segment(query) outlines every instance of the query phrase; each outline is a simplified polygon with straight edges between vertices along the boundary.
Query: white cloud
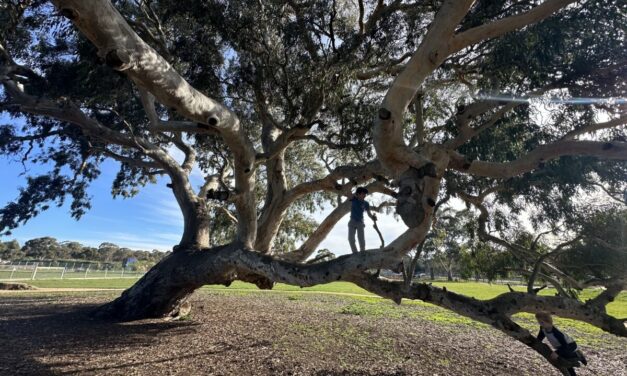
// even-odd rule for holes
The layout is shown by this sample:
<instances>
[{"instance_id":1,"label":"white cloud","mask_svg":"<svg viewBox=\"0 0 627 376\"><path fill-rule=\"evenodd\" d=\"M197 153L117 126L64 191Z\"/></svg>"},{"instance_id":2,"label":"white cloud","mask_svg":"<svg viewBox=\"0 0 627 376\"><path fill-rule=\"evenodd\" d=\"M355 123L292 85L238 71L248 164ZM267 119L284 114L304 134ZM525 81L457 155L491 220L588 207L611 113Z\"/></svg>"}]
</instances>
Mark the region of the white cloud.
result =
<instances>
[{"instance_id":1,"label":"white cloud","mask_svg":"<svg viewBox=\"0 0 627 376\"><path fill-rule=\"evenodd\" d=\"M183 216L180 208L173 195L156 194L151 199L141 203L140 206L144 208L143 212L147 214L138 217L138 219L146 222L164 225L171 227L174 229L183 229Z\"/></svg>"},{"instance_id":2,"label":"white cloud","mask_svg":"<svg viewBox=\"0 0 627 376\"><path fill-rule=\"evenodd\" d=\"M151 251L155 249L162 251L170 250L181 239L179 234L175 239L173 234L162 234L151 237L142 234L134 233L97 231L99 232L91 232L90 236L77 239L72 239L84 245L96 247L104 242L108 242L113 243L121 247L125 247L135 250L146 250ZM169 240L159 235L173 236ZM154 237L164 239L163 241L160 241Z\"/></svg>"}]
</instances>

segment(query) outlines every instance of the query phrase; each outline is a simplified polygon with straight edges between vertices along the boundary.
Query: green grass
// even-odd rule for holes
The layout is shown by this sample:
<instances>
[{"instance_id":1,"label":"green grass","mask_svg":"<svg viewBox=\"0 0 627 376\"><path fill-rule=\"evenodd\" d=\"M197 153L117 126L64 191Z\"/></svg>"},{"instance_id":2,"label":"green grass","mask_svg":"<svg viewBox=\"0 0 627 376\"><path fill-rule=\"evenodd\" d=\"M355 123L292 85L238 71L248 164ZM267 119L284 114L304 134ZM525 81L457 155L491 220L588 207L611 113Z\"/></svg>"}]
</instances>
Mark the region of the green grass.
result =
<instances>
[{"instance_id":1,"label":"green grass","mask_svg":"<svg viewBox=\"0 0 627 376\"><path fill-rule=\"evenodd\" d=\"M341 313L348 314L392 317L411 316L411 313L399 313L397 306L389 301L380 299L375 295L351 283L345 282L335 282L312 287L300 288L296 286L277 284L271 292L280 292L291 293L287 299L296 300L301 298L301 293L320 293L345 295L353 298L354 302L341 309ZM67 279L24 281L34 286L42 288L100 288L123 289L130 287L136 280L130 279ZM509 291L508 287L503 285L472 282L433 282L437 286L446 286L447 290L481 299L489 299ZM461 323L475 325L473 321L445 310L427 311L423 310L416 310L418 316L423 317L427 316L433 321L456 324ZM222 285L206 285L200 291L211 291L215 293L242 294L249 294L259 291L255 285L248 283L236 281L228 288ZM608 313L616 317L622 318L627 317L627 292L622 292L615 300L607 306ZM576 321L557 318L557 324L561 326L567 326L589 334L600 333L599 329ZM532 315L523 313L514 316L522 322L530 327L536 325ZM587 289L580 294L581 299L586 300L591 298L598 294L599 290ZM403 305L419 305L423 307L434 307L427 303L404 300ZM540 292L544 295L554 295L555 291L551 289L546 289ZM517 291L525 291L523 286L513 286Z\"/></svg>"},{"instance_id":2,"label":"green grass","mask_svg":"<svg viewBox=\"0 0 627 376\"><path fill-rule=\"evenodd\" d=\"M43 288L91 288L114 289L125 289L133 285L138 280L134 278L127 278L121 279L81 279L45 280L21 281L36 287Z\"/></svg>"},{"instance_id":3,"label":"green grass","mask_svg":"<svg viewBox=\"0 0 627 376\"><path fill-rule=\"evenodd\" d=\"M333 283L319 285L311 287L307 287L301 288L297 286L288 285L279 283L275 285L272 291L289 291L302 292L304 291L330 293L347 294L374 295L371 293L349 282L331 282ZM234 281L228 288L222 285L207 285L202 288L213 290L217 289L240 290L257 290L257 288L254 284L238 281Z\"/></svg>"},{"instance_id":4,"label":"green grass","mask_svg":"<svg viewBox=\"0 0 627 376\"><path fill-rule=\"evenodd\" d=\"M24 281L34 286L45 288L129 288L136 280L132 278L116 279L64 279ZM441 287L446 286L447 290L484 300L492 298L509 291L507 286L502 285L472 282L434 282L434 285ZM332 283L303 288L278 283L271 291L286 292L316 292L349 295L354 294L375 297L377 296L349 282L332 282ZM255 285L238 281L234 281L229 288L222 285L205 285L201 290L208 291L259 291ZM617 317L627 317L627 292L623 291L607 308L609 313ZM584 301L593 297L598 294L599 290L586 289L579 295ZM542 295L554 295L556 290L546 289L541 292ZM523 286L513 286L516 291L525 291Z\"/></svg>"},{"instance_id":5,"label":"green grass","mask_svg":"<svg viewBox=\"0 0 627 376\"><path fill-rule=\"evenodd\" d=\"M121 271L109 272L92 270L88 270L86 274L85 271L77 271L73 272L67 271L63 274L63 279L92 278L99 278L106 279L104 278L139 277L144 273L138 272L125 272L122 275ZM33 274L33 270L17 270L13 272L6 270L0 270L0 280L7 280L11 279L16 280L30 280ZM60 279L62 274L62 270L50 270L42 269L37 271L35 277L35 281L41 280Z\"/></svg>"},{"instance_id":6,"label":"green grass","mask_svg":"<svg viewBox=\"0 0 627 376\"><path fill-rule=\"evenodd\" d=\"M260 293L285 294L285 298L298 304L300 300L309 303L319 300L314 294L325 294L340 295L341 299L326 300L325 306L338 314L361 316L367 318L409 318L429 321L451 327L462 325L486 329L488 326L433 305L419 301L403 300L403 304L399 306L389 300L381 298L351 283L345 282L337 282L304 288L277 283L273 290L260 290L253 284L236 281L228 288L222 285L207 285L199 290L208 293L230 295L247 295ZM584 346L607 347L615 346L609 335L597 328L585 323L556 317L555 324L564 330ZM42 288L94 288L125 289L135 283L136 279L121 279L67 279L24 281L34 286ZM481 299L489 299L509 291L507 286L493 284L470 282L434 282L435 286L446 286L447 290ZM627 317L627 292L623 291L608 307L608 313L617 317ZM520 313L513 316L519 324L535 334L538 326L534 316L528 313ZM597 295L601 291L589 289L581 293L580 298L585 301ZM541 294L552 295L556 292L546 288ZM337 330L329 330L329 336L338 336ZM524 291L523 287L517 285L516 290ZM339 302L338 305L326 304L329 302Z\"/></svg>"}]
</instances>

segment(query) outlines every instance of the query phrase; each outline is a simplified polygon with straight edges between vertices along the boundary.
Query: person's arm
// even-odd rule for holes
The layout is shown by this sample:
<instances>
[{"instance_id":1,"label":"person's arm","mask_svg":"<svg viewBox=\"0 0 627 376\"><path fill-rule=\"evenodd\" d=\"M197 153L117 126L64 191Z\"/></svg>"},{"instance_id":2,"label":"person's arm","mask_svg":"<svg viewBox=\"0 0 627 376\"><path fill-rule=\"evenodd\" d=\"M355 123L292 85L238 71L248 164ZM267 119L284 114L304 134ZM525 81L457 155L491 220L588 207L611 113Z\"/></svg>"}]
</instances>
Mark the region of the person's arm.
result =
<instances>
[{"instance_id":1,"label":"person's arm","mask_svg":"<svg viewBox=\"0 0 627 376\"><path fill-rule=\"evenodd\" d=\"M557 329L558 328L553 327L553 333L556 338L560 343L560 347L554 351L560 356L563 357L567 357L574 352L577 346L575 342L568 343L563 333Z\"/></svg>"},{"instance_id":2,"label":"person's arm","mask_svg":"<svg viewBox=\"0 0 627 376\"><path fill-rule=\"evenodd\" d=\"M542 341L545 337L544 331L543 331L541 327L537 336L537 340L540 341Z\"/></svg>"},{"instance_id":3,"label":"person's arm","mask_svg":"<svg viewBox=\"0 0 627 376\"><path fill-rule=\"evenodd\" d=\"M369 217L374 221L378 220L377 219L377 217L375 213L374 215L370 209L370 207L369 203L366 202L366 211Z\"/></svg>"}]
</instances>

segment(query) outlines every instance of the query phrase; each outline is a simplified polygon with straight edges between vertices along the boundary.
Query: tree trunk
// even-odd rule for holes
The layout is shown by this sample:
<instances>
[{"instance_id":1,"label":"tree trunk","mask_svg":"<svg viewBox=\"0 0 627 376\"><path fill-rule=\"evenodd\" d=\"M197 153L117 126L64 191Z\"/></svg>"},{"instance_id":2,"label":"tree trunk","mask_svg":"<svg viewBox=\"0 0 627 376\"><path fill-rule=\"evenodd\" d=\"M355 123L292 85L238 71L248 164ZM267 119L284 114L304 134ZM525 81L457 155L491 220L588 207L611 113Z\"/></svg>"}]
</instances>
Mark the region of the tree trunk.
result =
<instances>
[{"instance_id":1,"label":"tree trunk","mask_svg":"<svg viewBox=\"0 0 627 376\"><path fill-rule=\"evenodd\" d=\"M188 248L180 249L166 257L158 263L131 287L115 300L97 309L94 313L96 317L124 321L128 321L147 318L155 318L183 316L190 312L191 306L187 301L188 297L197 289L206 284L229 284L234 278L234 269L224 262L224 255L235 245L229 245L208 249Z\"/></svg>"},{"instance_id":2,"label":"tree trunk","mask_svg":"<svg viewBox=\"0 0 627 376\"><path fill-rule=\"evenodd\" d=\"M182 237L178 247L183 247L204 248L209 246L210 233L209 218L207 210L205 209L198 212L189 213L188 215L184 215L184 228ZM202 205L206 206L206 203L202 202L199 206Z\"/></svg>"},{"instance_id":3,"label":"tree trunk","mask_svg":"<svg viewBox=\"0 0 627 376\"><path fill-rule=\"evenodd\" d=\"M452 273L450 267L447 271L447 280L449 281L453 281Z\"/></svg>"},{"instance_id":4,"label":"tree trunk","mask_svg":"<svg viewBox=\"0 0 627 376\"><path fill-rule=\"evenodd\" d=\"M431 281L435 280L434 269L432 264L430 262L429 267L430 275L430 279Z\"/></svg>"}]
</instances>

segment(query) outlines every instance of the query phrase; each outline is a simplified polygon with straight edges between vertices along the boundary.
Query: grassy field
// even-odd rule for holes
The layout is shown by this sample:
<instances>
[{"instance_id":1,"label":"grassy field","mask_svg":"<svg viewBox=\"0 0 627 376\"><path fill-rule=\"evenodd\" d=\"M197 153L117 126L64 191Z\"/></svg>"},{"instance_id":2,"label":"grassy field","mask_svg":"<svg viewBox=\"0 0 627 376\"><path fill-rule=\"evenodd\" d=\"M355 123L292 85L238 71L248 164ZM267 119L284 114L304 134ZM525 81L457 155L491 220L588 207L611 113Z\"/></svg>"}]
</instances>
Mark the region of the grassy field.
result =
<instances>
[{"instance_id":1,"label":"grassy field","mask_svg":"<svg viewBox=\"0 0 627 376\"><path fill-rule=\"evenodd\" d=\"M63 275L63 279L92 278L96 278L103 279L105 278L138 277L144 273L136 272L125 272L122 275L122 271L109 272L92 270L88 270L86 274L85 271L66 271ZM16 280L30 280L33 275L33 270L24 269L22 270L17 270L13 272L9 270L0 270L0 280L7 280L11 279ZM58 269L52 270L41 269L36 272L35 281L42 280L61 279L62 271Z\"/></svg>"},{"instance_id":2,"label":"grassy field","mask_svg":"<svg viewBox=\"0 0 627 376\"><path fill-rule=\"evenodd\" d=\"M321 305L326 303L322 295L340 296L348 301L338 312L342 314L375 318L412 318L425 320L447 326L462 325L485 329L488 326L425 302L404 300L401 307L388 300L379 297L351 283L345 282L337 282L305 288L282 284L277 284L273 290L260 290L252 284L236 281L228 288L221 285L207 285L199 290L201 294L222 294L232 296L247 296L253 294L285 295L288 300L319 300ZM42 288L79 288L124 289L130 287L136 279L76 279L28 281L31 285ZM614 346L602 330L588 324L568 319L555 318L556 325L571 334L582 345L600 347ZM481 299L489 299L509 291L508 287L503 285L471 282L433 282L438 286L446 286L448 290ZM608 312L616 317L627 317L627 291L623 291L608 307ZM519 313L513 317L519 324L535 334L538 326L533 315L528 313ZM584 300L595 296L600 291L588 289L582 292L580 296ZM550 295L555 294L555 290L545 289L541 294ZM524 286L514 286L516 290L524 291ZM93 294L94 292L73 293L64 294ZM108 292L114 296L118 292ZM316 298L316 293L322 296Z\"/></svg>"},{"instance_id":3,"label":"grassy field","mask_svg":"<svg viewBox=\"0 0 627 376\"><path fill-rule=\"evenodd\" d=\"M255 285L243 282L236 281L228 288L221 285L206 285L200 290L242 292L250 292L261 291L265 292L304 293L318 293L352 295L356 295L366 298L371 297L378 300L377 296L349 282L337 282L311 287L300 288L296 286L277 284L273 290L258 290ZM122 289L130 287L136 280L132 278L126 279L75 279L53 280L41 280L29 281L28 283L34 286L44 288L93 288ZM433 282L437 286L446 286L448 290L483 300L492 298L508 291L508 287L504 285L472 282ZM627 291L623 291L607 308L609 313L617 317L627 317ZM591 298L598 294L599 290L586 289L580 295L581 299L586 300ZM546 289L540 293L546 295L554 295L556 290ZM514 290L525 291L523 286L514 286Z\"/></svg>"},{"instance_id":4,"label":"grassy field","mask_svg":"<svg viewBox=\"0 0 627 376\"><path fill-rule=\"evenodd\" d=\"M265 341L252 343L272 343L272 349L284 348L288 357L280 361L289 363L291 357L299 357L299 364L309 364L311 352L323 354L319 359L330 359L345 368L361 365L375 357L380 364L384 360L395 367L407 361L407 356L397 359L398 353L421 347L408 358L422 354L429 346L416 346L417 341L439 344L437 353L428 354L418 363L422 366L434 361L438 372L445 369L455 373L452 363L461 362L467 367L478 367L485 362L493 370L492 360L503 355L498 344L504 337L495 329L442 308L419 301L404 300L400 306L387 299L383 299L347 282L337 282L306 288L277 284L273 290L260 290L254 285L235 281L229 288L219 285L204 286L192 298L194 309L189 317L182 321L180 325L200 325L213 334L205 338L203 330L182 330L172 327L165 338L175 341L180 337L194 336L180 340L186 346L165 346L163 358L171 361L171 348L185 347L190 343L205 343L211 339L221 343L216 331L224 329L227 339L232 340L233 335L242 335L242 342L251 341L251 327L267 329L267 333L258 334ZM39 288L75 288L120 289L116 291L57 291L9 292L0 294L0 303L6 299L5 309L12 309L21 312L32 312L37 304L47 309L49 304L71 310L73 304L95 306L111 300L136 281L136 279L112 279L36 280L27 282ZM597 369L594 374L617 374L624 355L619 349L625 348L625 340L582 322L556 317L555 324L577 341ZM448 290L482 299L488 299L509 291L505 285L471 282L435 282L434 285L446 286ZM609 312L618 317L627 317L627 292L623 292L608 307ZM515 321L535 335L539 329L533 314L520 313L514 316ZM521 365L540 360L526 353L520 352ZM83 332L93 333L94 322L89 320L76 338L84 338ZM74 356L76 339L64 343L69 356ZM60 320L54 318L43 325L40 321L27 327L49 327ZM102 327L98 337L109 338L111 327ZM599 291L587 290L580 295L585 299L592 297ZM135 339L147 335L143 327L135 332ZM504 355L499 364L503 366L512 357ZM11 299L24 299L23 303L12 306ZM537 374L545 366L542 362L536 370L527 374ZM92 342L85 345L86 353L92 353ZM293 341L292 337L309 341L305 344ZM44 320L46 316L37 314L33 320ZM485 370L475 370L473 375L483 375ZM127 326L122 337L128 343ZM479 350L471 354L459 348ZM62 334L45 338L65 338ZM510 374L508 369L501 369L501 374ZM551 290L543 290L543 294L554 294ZM276 324L275 328L268 328L268 323ZM442 353L443 345L451 348ZM613 367L611 372L604 368L609 365ZM60 345L55 343L51 348L58 349ZM524 290L523 286L516 286L516 290ZM279 323L275 323L276 317L282 317ZM112 360L105 359L103 363L109 364ZM41 337L39 330L33 336ZM150 339L151 346L158 346Z\"/></svg>"}]
</instances>

